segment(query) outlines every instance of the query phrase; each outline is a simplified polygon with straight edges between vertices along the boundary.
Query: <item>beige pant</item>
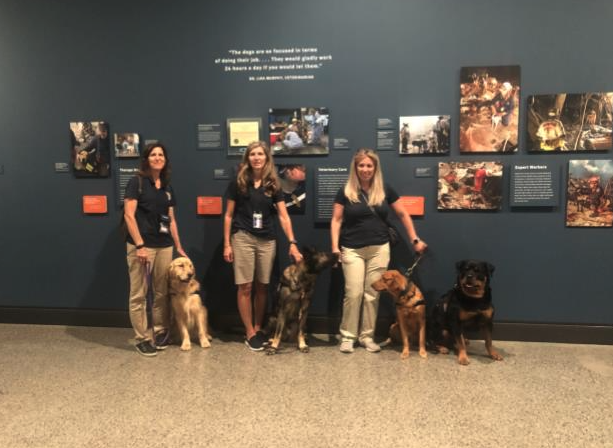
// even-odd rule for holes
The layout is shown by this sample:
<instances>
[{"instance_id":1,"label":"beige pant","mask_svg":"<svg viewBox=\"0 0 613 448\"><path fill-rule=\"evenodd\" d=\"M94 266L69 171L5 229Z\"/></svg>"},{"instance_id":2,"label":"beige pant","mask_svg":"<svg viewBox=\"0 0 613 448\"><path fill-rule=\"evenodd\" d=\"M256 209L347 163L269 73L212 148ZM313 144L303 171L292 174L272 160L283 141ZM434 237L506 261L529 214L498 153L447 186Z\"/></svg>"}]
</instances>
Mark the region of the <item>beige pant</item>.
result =
<instances>
[{"instance_id":1,"label":"beige pant","mask_svg":"<svg viewBox=\"0 0 613 448\"><path fill-rule=\"evenodd\" d=\"M357 249L342 247L342 265L345 282L345 293L340 331L343 341L354 341L358 339L362 341L369 338L373 338L377 318L379 293L372 288L371 284L378 280L387 267L390 259L390 248L388 243L381 245L368 246Z\"/></svg>"},{"instance_id":2,"label":"beige pant","mask_svg":"<svg viewBox=\"0 0 613 448\"><path fill-rule=\"evenodd\" d=\"M276 253L276 241L257 237L246 231L240 230L231 236L231 243L234 256L234 261L233 266L235 278L235 284L239 285L247 283L252 283L254 279L254 274L257 281L262 284L269 284L274 261Z\"/></svg>"},{"instance_id":3,"label":"beige pant","mask_svg":"<svg viewBox=\"0 0 613 448\"><path fill-rule=\"evenodd\" d=\"M138 259L136 255L136 247L127 242L127 261L130 280L129 313L132 326L135 332L135 339L139 342L145 340L154 340L151 330L147 328L146 297L147 293L146 268ZM172 260L173 252L173 246L164 248L146 248L148 253L148 261L151 267L152 282L154 295L153 308L152 312L154 333L168 329L168 315L167 274L168 267Z\"/></svg>"}]
</instances>

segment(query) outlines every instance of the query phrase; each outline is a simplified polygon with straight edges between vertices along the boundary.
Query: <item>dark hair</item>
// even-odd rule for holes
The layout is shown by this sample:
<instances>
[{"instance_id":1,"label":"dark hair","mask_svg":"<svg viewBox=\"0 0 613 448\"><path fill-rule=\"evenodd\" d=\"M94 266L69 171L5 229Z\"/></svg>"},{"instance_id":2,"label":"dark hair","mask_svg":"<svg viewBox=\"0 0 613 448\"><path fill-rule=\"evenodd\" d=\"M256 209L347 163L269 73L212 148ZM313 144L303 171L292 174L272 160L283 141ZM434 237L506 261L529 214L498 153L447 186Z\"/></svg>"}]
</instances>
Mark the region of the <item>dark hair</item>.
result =
<instances>
[{"instance_id":1,"label":"dark hair","mask_svg":"<svg viewBox=\"0 0 613 448\"><path fill-rule=\"evenodd\" d=\"M170 181L171 167L166 147L160 142L148 144L143 152L141 161L140 165L139 174L145 177L150 177L151 173L148 158L153 149L157 148L161 149L164 155L166 163L160 174L160 178L163 185L167 185Z\"/></svg>"}]
</instances>

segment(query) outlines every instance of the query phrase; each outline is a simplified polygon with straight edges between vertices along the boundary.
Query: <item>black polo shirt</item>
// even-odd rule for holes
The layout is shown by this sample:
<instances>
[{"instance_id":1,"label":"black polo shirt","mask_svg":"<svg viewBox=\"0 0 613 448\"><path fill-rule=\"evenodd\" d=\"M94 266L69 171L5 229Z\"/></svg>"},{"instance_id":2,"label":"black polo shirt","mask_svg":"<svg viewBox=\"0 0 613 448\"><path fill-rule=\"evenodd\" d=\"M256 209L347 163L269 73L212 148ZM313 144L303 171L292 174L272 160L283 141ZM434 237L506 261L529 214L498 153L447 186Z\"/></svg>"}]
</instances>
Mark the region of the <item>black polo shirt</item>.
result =
<instances>
[{"instance_id":1,"label":"black polo shirt","mask_svg":"<svg viewBox=\"0 0 613 448\"><path fill-rule=\"evenodd\" d=\"M389 204L396 202L399 198L398 194L389 186L385 184L385 199L382 204L373 208L379 217L375 216L371 210L362 194L357 195L361 202L355 203L350 202L344 193L344 187L338 190L334 202L343 205L343 219L340 234L340 245L346 247L355 249L373 245L381 245L389 242L387 227L386 220L390 211ZM365 193L363 193L366 198L369 196Z\"/></svg>"},{"instance_id":2,"label":"black polo shirt","mask_svg":"<svg viewBox=\"0 0 613 448\"><path fill-rule=\"evenodd\" d=\"M280 188L277 193L270 196L266 195L264 187L254 188L253 183L249 184L248 190L246 196L240 193L236 179L228 185L226 193L226 199L235 201L235 208L232 223L231 233L235 233L239 230L244 230L258 237L271 240L276 238L276 230L274 218L277 213L275 206L278 202L284 202L284 197ZM262 228L257 229L253 227L253 213L258 212L262 214Z\"/></svg>"},{"instance_id":3,"label":"black polo shirt","mask_svg":"<svg viewBox=\"0 0 613 448\"><path fill-rule=\"evenodd\" d=\"M125 199L137 199L136 219L139 230L146 247L168 247L173 245L173 240L171 234L159 233L159 217L161 214L169 216L169 207L174 207L176 204L173 188L169 185L163 186L159 189L156 188L152 179L148 177L142 177L142 190L139 195L139 176L134 176L129 181L126 187ZM134 244L132 237L128 233L127 240L129 243Z\"/></svg>"}]
</instances>

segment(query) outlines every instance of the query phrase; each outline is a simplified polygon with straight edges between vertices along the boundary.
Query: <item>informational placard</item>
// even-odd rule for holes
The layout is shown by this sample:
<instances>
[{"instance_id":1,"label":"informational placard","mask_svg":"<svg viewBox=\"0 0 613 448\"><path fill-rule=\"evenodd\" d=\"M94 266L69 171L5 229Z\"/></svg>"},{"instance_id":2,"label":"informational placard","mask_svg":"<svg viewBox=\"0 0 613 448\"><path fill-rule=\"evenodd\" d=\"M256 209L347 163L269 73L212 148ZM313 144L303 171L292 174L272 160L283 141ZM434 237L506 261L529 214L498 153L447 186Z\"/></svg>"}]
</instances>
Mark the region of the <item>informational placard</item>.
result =
<instances>
[{"instance_id":1,"label":"informational placard","mask_svg":"<svg viewBox=\"0 0 613 448\"><path fill-rule=\"evenodd\" d=\"M346 149L350 149L349 142L348 138L342 137L335 137L333 141L333 148L336 149L344 150Z\"/></svg>"},{"instance_id":2,"label":"informational placard","mask_svg":"<svg viewBox=\"0 0 613 448\"><path fill-rule=\"evenodd\" d=\"M107 213L107 196L103 195L83 195L82 201L83 213L88 214L103 214Z\"/></svg>"},{"instance_id":3,"label":"informational placard","mask_svg":"<svg viewBox=\"0 0 613 448\"><path fill-rule=\"evenodd\" d=\"M117 170L117 177L116 175L117 183L117 205L121 206L123 204L125 195L125 190L128 183L131 178L138 173L139 169L138 167L119 167Z\"/></svg>"},{"instance_id":4,"label":"informational placard","mask_svg":"<svg viewBox=\"0 0 613 448\"><path fill-rule=\"evenodd\" d=\"M315 222L329 222L332 216L334 199L339 189L344 186L348 178L349 171L348 167L317 167L315 179Z\"/></svg>"},{"instance_id":5,"label":"informational placard","mask_svg":"<svg viewBox=\"0 0 613 448\"><path fill-rule=\"evenodd\" d=\"M69 168L69 164L65 162L55 162L55 172L58 173L66 173L70 171ZM1 170L0 174L3 174L3 166L0 166L0 170Z\"/></svg>"},{"instance_id":6,"label":"informational placard","mask_svg":"<svg viewBox=\"0 0 613 448\"><path fill-rule=\"evenodd\" d=\"M424 216L424 210L425 200L423 196L400 196L398 201L401 206L409 215L414 216Z\"/></svg>"},{"instance_id":7,"label":"informational placard","mask_svg":"<svg viewBox=\"0 0 613 448\"><path fill-rule=\"evenodd\" d=\"M198 144L197 149L222 149L221 134L221 124L197 124L197 130Z\"/></svg>"},{"instance_id":8,"label":"informational placard","mask_svg":"<svg viewBox=\"0 0 613 448\"><path fill-rule=\"evenodd\" d=\"M395 131L391 130L377 130L377 150L394 150L394 141Z\"/></svg>"},{"instance_id":9,"label":"informational placard","mask_svg":"<svg viewBox=\"0 0 613 448\"><path fill-rule=\"evenodd\" d=\"M391 118L387 118L383 117L381 118L377 118L377 122L376 125L377 129L394 129L394 123L395 121Z\"/></svg>"},{"instance_id":10,"label":"informational placard","mask_svg":"<svg viewBox=\"0 0 613 448\"><path fill-rule=\"evenodd\" d=\"M553 170L551 164L546 163L532 164L516 164L512 164L511 173L511 201L510 205L513 207L530 207L557 206L559 203L559 171Z\"/></svg>"},{"instance_id":11,"label":"informational placard","mask_svg":"<svg viewBox=\"0 0 613 448\"><path fill-rule=\"evenodd\" d=\"M231 174L231 170L227 168L215 168L213 173L214 175L214 179L217 180L226 180L230 179Z\"/></svg>"},{"instance_id":12,"label":"informational placard","mask_svg":"<svg viewBox=\"0 0 613 448\"><path fill-rule=\"evenodd\" d=\"M423 177L427 178L434 177L434 171L432 167L416 167L415 170L415 177L419 178Z\"/></svg>"},{"instance_id":13,"label":"informational placard","mask_svg":"<svg viewBox=\"0 0 613 448\"><path fill-rule=\"evenodd\" d=\"M197 215L221 215L222 211L222 197L218 196L197 196Z\"/></svg>"}]
</instances>

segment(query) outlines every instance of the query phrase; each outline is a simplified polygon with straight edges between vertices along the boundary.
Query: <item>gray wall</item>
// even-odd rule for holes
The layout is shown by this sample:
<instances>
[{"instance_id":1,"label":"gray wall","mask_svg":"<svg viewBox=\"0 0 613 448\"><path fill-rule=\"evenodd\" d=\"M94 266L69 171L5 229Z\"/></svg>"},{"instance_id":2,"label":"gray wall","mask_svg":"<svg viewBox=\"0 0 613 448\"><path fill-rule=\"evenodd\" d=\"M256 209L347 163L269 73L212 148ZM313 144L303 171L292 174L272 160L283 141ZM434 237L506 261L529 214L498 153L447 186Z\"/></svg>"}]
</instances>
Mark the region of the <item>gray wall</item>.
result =
<instances>
[{"instance_id":1,"label":"gray wall","mask_svg":"<svg viewBox=\"0 0 613 448\"><path fill-rule=\"evenodd\" d=\"M144 139L160 139L168 145L173 166L173 182L179 201L177 212L183 243L210 291L206 301L214 312L234 311L230 269L221 260L221 219L196 217L195 196L224 194L226 181L213 180L213 168L235 166L223 151L196 151L196 123L224 123L227 117L266 116L268 108L314 105L330 107L332 137L348 137L353 148L375 145L377 116L452 114L452 148L450 156L401 158L393 151L381 154L385 177L402 194L426 196L426 215L415 221L420 235L431 246L417 276L430 301L454 285L454 261L465 258L487 259L497 267L493 282L498 320L517 322L613 324L613 307L608 286L613 248L612 230L565 228L563 197L559 207L529 210L509 208L509 167L514 163L549 162L558 168L564 183L569 158L611 158L610 154L529 155L525 150L525 100L530 94L613 90L610 38L613 4L608 0L573 1L423 0L200 1L108 0L104 2L29 0L0 0L0 163L5 168L0 180L0 307L59 308L118 310L126 309L127 281L123 247L117 229L119 210L115 207L116 179L80 179L54 172L54 162L68 162L68 122L105 119L111 126L111 132L138 131ZM522 72L520 151L512 155L460 156L458 149L459 71L461 66L520 65ZM436 211L436 179L413 177L414 168L460 160L502 160L505 166L505 204L499 213L442 213ZM313 47L333 57L312 81L248 83L244 74L226 74L213 62L232 48L281 48L290 46ZM341 301L339 272L322 276L312 308L312 315L337 315ZM314 225L311 208L306 215L293 218L300 241L329 248L329 229ZM279 160L306 163L312 182L315 166L347 166L353 151L336 150L326 157ZM110 210L107 216L83 216L80 198L87 193L109 196ZM407 266L413 258L407 245L395 251L393 264ZM281 265L286 265L285 242L281 243ZM384 314L392 308L384 300Z\"/></svg>"}]
</instances>

